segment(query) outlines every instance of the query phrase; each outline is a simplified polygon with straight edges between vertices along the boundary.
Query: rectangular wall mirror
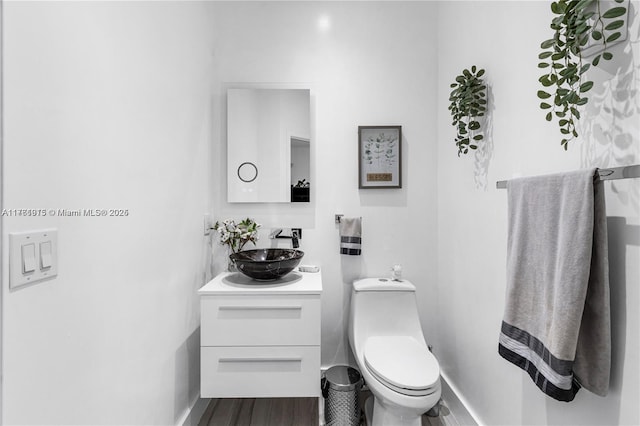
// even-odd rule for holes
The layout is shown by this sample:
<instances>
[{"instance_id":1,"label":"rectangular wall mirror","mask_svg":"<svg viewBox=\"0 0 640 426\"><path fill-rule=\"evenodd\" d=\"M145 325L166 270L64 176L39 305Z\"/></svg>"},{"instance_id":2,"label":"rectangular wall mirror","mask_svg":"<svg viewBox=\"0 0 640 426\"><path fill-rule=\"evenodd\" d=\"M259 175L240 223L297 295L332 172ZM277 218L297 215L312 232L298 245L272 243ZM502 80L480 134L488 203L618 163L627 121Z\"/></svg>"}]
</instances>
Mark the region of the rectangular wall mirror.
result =
<instances>
[{"instance_id":1,"label":"rectangular wall mirror","mask_svg":"<svg viewBox=\"0 0 640 426\"><path fill-rule=\"evenodd\" d=\"M310 174L310 89L300 89L228 88L227 93L227 201L231 203L274 203L309 202L311 189Z\"/></svg>"}]
</instances>

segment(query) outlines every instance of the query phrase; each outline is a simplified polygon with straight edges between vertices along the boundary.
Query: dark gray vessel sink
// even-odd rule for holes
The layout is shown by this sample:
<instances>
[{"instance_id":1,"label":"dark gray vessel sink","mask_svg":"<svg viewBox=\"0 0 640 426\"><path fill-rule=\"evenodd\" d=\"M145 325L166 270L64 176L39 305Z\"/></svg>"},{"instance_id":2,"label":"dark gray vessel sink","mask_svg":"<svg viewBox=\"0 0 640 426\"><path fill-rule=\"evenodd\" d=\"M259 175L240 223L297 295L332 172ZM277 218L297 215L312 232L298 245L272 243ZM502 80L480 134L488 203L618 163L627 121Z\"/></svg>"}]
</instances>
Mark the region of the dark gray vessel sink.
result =
<instances>
[{"instance_id":1,"label":"dark gray vessel sink","mask_svg":"<svg viewBox=\"0 0 640 426\"><path fill-rule=\"evenodd\" d=\"M293 271L300 262L305 253L300 250L276 248L266 248L243 251L231 254L230 258L236 266L239 272L253 279L261 281L273 281L281 278Z\"/></svg>"}]
</instances>

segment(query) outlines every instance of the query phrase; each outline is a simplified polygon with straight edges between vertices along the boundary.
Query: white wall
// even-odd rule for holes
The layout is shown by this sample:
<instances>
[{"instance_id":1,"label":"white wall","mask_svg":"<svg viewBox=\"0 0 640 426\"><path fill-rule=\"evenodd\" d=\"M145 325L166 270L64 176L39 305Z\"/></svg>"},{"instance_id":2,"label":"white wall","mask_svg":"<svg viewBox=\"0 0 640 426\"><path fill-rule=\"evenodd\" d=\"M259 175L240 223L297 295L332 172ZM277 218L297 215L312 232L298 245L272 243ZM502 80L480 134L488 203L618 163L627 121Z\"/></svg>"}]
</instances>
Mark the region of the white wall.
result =
<instances>
[{"instance_id":1,"label":"white wall","mask_svg":"<svg viewBox=\"0 0 640 426\"><path fill-rule=\"evenodd\" d=\"M53 280L13 290L8 289L7 254L3 251L4 424L176 424L199 394L199 307L196 291L205 281L207 249L202 232L203 213L209 210L211 118L210 87L212 68L209 9L202 3L134 2L4 2L4 59L4 207L9 209L32 208L120 208L129 210L128 217L3 217L3 246L8 248L8 232L55 227L59 233L59 276Z\"/></svg>"},{"instance_id":2,"label":"white wall","mask_svg":"<svg viewBox=\"0 0 640 426\"><path fill-rule=\"evenodd\" d=\"M561 149L557 125L546 123L535 94L539 90L537 60L540 42L552 36L548 27L552 17L548 2L475 1L471 2L440 2L438 18L438 298L438 333L436 352L444 371L484 424L562 424L567 425L640 424L640 415L637 403L640 398L640 270L640 180L605 182L609 221L613 338L612 382L609 396L602 399L582 389L572 403L560 403L543 395L525 373L500 358L497 353L497 343L504 304L506 243L506 190L495 190L495 181L518 176L536 175L594 166L603 167L638 163L640 159L640 97L637 90L640 59L638 1L632 1L630 41L614 48L615 60L604 70L593 70L588 73L597 81L581 125L583 136L566 151ZM449 84L462 69L474 65L485 68L490 90L489 148L477 155L458 158L448 112Z\"/></svg>"},{"instance_id":3,"label":"white wall","mask_svg":"<svg viewBox=\"0 0 640 426\"><path fill-rule=\"evenodd\" d=\"M311 182L312 202L308 205L231 205L226 203L224 191L213 195L217 218L252 216L265 227L258 245L269 246L268 231L271 226L299 226L304 229L300 248L306 252L304 262L321 265L323 270L322 341L322 364L327 365L349 362L349 353L346 330L351 282L357 277L386 275L394 262L403 263L406 277L416 281L427 335L432 336L435 305L436 237L436 178L435 95L436 91L435 2L214 2L215 54L220 91L215 98L214 123L224 123L224 82L267 82L312 87L312 161ZM403 189L358 190L357 125L403 125ZM363 256L347 257L338 254L339 234L333 218L336 213L363 218ZM225 136L223 130L215 136L214 168L220 170L216 181L224 182ZM325 16L331 24L327 31L318 30L318 21Z\"/></svg>"},{"instance_id":4,"label":"white wall","mask_svg":"<svg viewBox=\"0 0 640 426\"><path fill-rule=\"evenodd\" d=\"M2 75L4 54L3 56L3 34L0 30L0 209L4 208L4 199L3 195L4 187L2 184L4 174L3 171L3 137L4 133L3 129L4 115L3 104L1 101L3 98L3 79ZM3 334L3 327L2 327L4 315L3 302L4 294L3 287L0 287L0 424L2 420L3 406L3 390L2 381L3 347L4 343ZM4 272L3 262L1 261L5 248L3 244L0 244L0 278ZM0 2L0 23L3 22L3 2ZM3 235L3 222L0 218L0 235Z\"/></svg>"},{"instance_id":5,"label":"white wall","mask_svg":"<svg viewBox=\"0 0 640 426\"><path fill-rule=\"evenodd\" d=\"M294 185L303 180L310 183L310 150L309 141L291 138L291 184Z\"/></svg>"}]
</instances>

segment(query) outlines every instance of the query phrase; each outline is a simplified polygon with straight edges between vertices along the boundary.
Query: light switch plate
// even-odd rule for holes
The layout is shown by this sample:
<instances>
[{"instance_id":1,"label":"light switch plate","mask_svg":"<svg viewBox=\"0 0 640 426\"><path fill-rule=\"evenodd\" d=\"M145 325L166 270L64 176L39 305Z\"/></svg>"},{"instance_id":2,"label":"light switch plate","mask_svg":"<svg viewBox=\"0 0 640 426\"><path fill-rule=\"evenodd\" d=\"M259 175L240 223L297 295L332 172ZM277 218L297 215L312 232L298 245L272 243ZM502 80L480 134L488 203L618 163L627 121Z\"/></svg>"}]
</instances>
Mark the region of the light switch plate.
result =
<instances>
[{"instance_id":1,"label":"light switch plate","mask_svg":"<svg viewBox=\"0 0 640 426\"><path fill-rule=\"evenodd\" d=\"M9 233L9 262L10 288L14 288L45 280L51 279L57 276L57 229L53 228L34 231L13 233ZM24 272L23 246L30 246L32 243L35 248L35 270L28 272ZM46 258L44 264L50 264L50 267L43 266L41 249L44 242L48 252L43 254Z\"/></svg>"}]
</instances>

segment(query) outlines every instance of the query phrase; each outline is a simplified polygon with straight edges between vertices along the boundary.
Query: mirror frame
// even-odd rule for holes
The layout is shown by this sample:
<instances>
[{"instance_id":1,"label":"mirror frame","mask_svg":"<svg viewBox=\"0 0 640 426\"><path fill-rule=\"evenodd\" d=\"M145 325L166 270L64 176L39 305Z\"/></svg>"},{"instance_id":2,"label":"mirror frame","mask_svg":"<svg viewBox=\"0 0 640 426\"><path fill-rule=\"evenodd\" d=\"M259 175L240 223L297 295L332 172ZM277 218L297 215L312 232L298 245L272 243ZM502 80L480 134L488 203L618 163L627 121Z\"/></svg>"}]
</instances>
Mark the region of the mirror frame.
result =
<instances>
[{"instance_id":1,"label":"mirror frame","mask_svg":"<svg viewBox=\"0 0 640 426\"><path fill-rule=\"evenodd\" d=\"M266 87L262 86L238 87L226 87L226 131L227 203L291 203L296 202L293 195L295 182L292 181L292 139L309 140L309 149L312 145L311 124L311 89L296 87ZM308 167L309 175L305 177L307 182L312 182L311 171L311 148L309 150ZM306 200L297 202L310 202L308 194Z\"/></svg>"},{"instance_id":2,"label":"mirror frame","mask_svg":"<svg viewBox=\"0 0 640 426\"><path fill-rule=\"evenodd\" d=\"M313 83L305 82L291 82L275 83L223 81L214 90L213 94L214 114L212 122L214 139L211 155L213 166L210 174L212 181L210 190L212 191L211 208L212 216L218 220L223 220L229 218L243 218L249 216L261 224L264 231L268 233L271 227L292 227L312 229L316 227L316 190L312 190L310 196L310 202L300 203L228 203L227 198L227 145L226 141L227 129L227 88L278 88L287 89L294 88L310 90L311 101L310 106L310 180L313 184L317 181L316 160L317 156L316 145L317 141L316 132L316 101L317 91ZM260 245L269 244L263 234Z\"/></svg>"}]
</instances>

